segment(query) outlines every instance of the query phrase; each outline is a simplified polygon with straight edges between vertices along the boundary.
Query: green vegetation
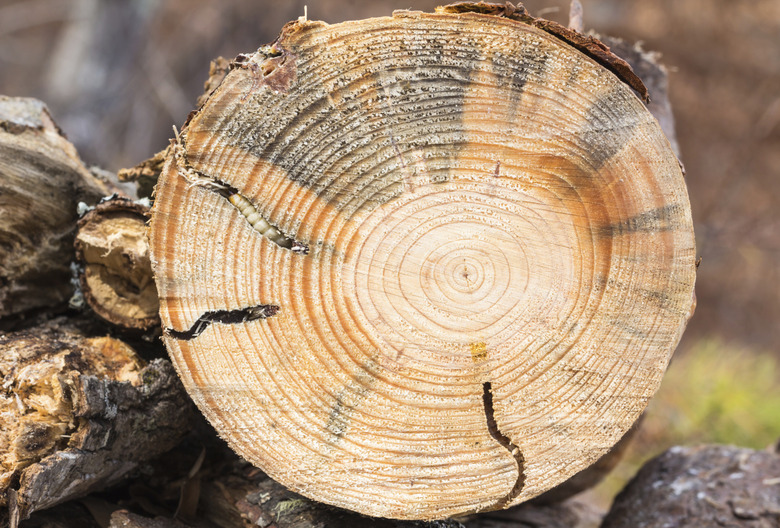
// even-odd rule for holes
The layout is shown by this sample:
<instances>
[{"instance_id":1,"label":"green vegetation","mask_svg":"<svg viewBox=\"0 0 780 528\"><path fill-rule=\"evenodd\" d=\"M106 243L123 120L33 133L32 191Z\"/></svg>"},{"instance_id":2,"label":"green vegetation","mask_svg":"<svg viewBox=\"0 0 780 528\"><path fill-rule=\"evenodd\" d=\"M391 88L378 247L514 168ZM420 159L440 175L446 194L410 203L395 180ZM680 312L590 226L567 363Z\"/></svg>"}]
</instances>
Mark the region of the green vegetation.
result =
<instances>
[{"instance_id":1,"label":"green vegetation","mask_svg":"<svg viewBox=\"0 0 780 528\"><path fill-rule=\"evenodd\" d=\"M730 444L761 449L776 441L780 436L780 366L777 358L769 354L762 354L747 348L728 345L712 340L699 342L673 360L656 397L651 401L641 437L662 449L677 444L714 443Z\"/></svg>"},{"instance_id":2,"label":"green vegetation","mask_svg":"<svg viewBox=\"0 0 780 528\"><path fill-rule=\"evenodd\" d=\"M780 360L775 355L713 340L702 340L683 350L674 358L665 376L661 387L647 409L645 420L623 461L595 491L596 497L607 504L645 462L673 445L692 445L706 443L730 444L758 449L765 448L780 439Z\"/></svg>"}]
</instances>

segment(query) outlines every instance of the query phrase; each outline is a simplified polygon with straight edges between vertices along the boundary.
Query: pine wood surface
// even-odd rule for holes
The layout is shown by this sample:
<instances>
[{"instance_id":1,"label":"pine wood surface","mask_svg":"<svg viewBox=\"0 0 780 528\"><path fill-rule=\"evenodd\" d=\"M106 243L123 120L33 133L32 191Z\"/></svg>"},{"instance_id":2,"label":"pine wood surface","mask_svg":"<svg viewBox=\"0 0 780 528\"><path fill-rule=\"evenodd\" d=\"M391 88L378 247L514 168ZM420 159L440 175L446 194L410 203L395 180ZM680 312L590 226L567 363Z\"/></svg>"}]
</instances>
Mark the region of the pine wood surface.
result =
<instances>
[{"instance_id":1,"label":"pine wood surface","mask_svg":"<svg viewBox=\"0 0 780 528\"><path fill-rule=\"evenodd\" d=\"M510 18L479 14L397 12L391 17L331 25L303 20L287 25L275 44L236 59L231 72L176 138L157 188L150 237L166 345L191 397L234 449L288 487L314 499L376 516L422 520L506 507L539 495L594 462L626 433L656 389L692 310L695 255L690 209L680 166L659 126L633 91L610 71L549 33Z\"/></svg>"}]
</instances>

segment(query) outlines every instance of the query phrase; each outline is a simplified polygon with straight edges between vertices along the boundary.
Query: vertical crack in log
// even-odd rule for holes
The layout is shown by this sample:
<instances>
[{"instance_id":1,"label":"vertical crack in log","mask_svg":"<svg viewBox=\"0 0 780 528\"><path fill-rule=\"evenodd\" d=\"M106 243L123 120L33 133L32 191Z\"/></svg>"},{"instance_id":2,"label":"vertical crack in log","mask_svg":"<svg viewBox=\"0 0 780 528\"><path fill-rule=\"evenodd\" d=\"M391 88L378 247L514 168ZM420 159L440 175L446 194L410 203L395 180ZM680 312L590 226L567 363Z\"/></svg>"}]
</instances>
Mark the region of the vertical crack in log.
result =
<instances>
[{"instance_id":1,"label":"vertical crack in log","mask_svg":"<svg viewBox=\"0 0 780 528\"><path fill-rule=\"evenodd\" d=\"M208 328L211 323L232 324L238 324L261 319L265 319L274 315L279 311L279 307L274 305L259 305L241 309L231 310L218 310L206 312L197 319L190 329L181 331L168 328L166 331L171 337L182 340L189 340L195 338Z\"/></svg>"},{"instance_id":2,"label":"vertical crack in log","mask_svg":"<svg viewBox=\"0 0 780 528\"><path fill-rule=\"evenodd\" d=\"M483 403L488 429L492 437L506 449L512 456L517 464L518 472L517 480L507 495L497 501L495 505L495 509L503 509L516 497L520 494L524 486L525 481L524 464L524 457L519 447L514 444L511 439L504 435L499 429L494 414L492 388L491 382L485 382L483 385Z\"/></svg>"}]
</instances>

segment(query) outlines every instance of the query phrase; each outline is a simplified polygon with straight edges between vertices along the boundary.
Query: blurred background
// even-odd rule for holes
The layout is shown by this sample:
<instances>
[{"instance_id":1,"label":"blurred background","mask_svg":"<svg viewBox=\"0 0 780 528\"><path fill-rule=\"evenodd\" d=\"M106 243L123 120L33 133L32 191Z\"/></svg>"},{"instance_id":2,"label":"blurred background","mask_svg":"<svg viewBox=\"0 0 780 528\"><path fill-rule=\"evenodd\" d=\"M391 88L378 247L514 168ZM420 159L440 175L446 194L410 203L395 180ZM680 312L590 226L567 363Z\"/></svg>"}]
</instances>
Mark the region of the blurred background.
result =
<instances>
[{"instance_id":1,"label":"blurred background","mask_svg":"<svg viewBox=\"0 0 780 528\"><path fill-rule=\"evenodd\" d=\"M657 397L653 400L644 425L627 458L599 493L605 498L647 458L676 443L720 442L762 448L780 438L780 143L780 0L583 0L585 28L643 44L644 49L660 52L670 72L670 96L677 122L677 136L686 170L701 263L697 284L698 308ZM306 4L309 18L333 22L390 14L395 9L431 10L440 3L434 0L157 0L0 0L0 94L42 98L86 162L113 171L137 164L166 146L174 124L180 127L202 90L212 58L252 51L274 39L284 23L303 15ZM568 0L529 0L523 4L535 15L567 23Z\"/></svg>"}]
</instances>

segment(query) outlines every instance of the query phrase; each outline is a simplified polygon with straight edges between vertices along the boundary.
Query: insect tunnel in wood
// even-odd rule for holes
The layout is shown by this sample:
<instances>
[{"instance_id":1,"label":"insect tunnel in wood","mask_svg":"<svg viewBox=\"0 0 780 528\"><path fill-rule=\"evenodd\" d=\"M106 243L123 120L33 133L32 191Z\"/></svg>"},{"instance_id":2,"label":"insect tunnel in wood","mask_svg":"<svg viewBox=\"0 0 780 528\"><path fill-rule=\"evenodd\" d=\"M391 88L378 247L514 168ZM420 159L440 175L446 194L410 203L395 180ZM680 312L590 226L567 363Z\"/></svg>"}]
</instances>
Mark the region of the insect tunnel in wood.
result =
<instances>
[{"instance_id":1,"label":"insect tunnel in wood","mask_svg":"<svg viewBox=\"0 0 780 528\"><path fill-rule=\"evenodd\" d=\"M286 25L276 43L234 60L231 71L175 139L157 189L150 234L165 342L190 395L219 432L237 452L283 484L309 498L368 514L393 518L430 519L512 506L550 489L598 459L630 428L655 392L692 309L695 254L690 208L680 166L659 126L635 92L643 87L626 66L593 40L511 8L478 5L443 8L432 14L403 11L387 17L331 25L303 20Z\"/></svg>"}]
</instances>

